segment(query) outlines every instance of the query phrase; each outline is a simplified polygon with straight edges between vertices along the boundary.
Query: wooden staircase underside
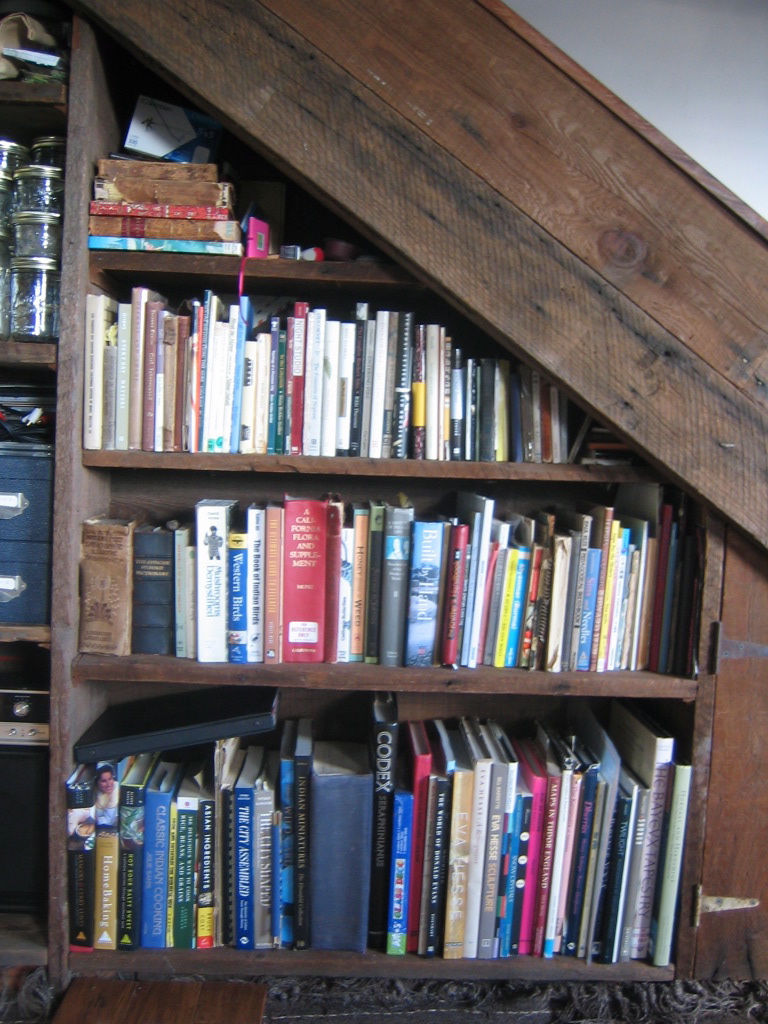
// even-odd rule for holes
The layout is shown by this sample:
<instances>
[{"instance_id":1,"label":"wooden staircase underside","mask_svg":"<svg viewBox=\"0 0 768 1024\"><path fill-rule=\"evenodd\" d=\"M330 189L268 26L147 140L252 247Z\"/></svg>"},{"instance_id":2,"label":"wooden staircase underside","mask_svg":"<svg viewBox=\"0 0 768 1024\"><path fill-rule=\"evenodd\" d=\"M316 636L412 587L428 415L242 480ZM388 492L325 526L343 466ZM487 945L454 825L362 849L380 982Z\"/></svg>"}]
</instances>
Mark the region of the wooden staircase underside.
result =
<instances>
[{"instance_id":1,"label":"wooden staircase underside","mask_svg":"<svg viewBox=\"0 0 768 1024\"><path fill-rule=\"evenodd\" d=\"M142 0L70 0L72 7L106 30L199 105L345 218L516 355L538 366L635 446L649 461L760 545L768 547L768 345L768 253L763 222L665 147L597 86L497 0L261 0L179 0L168 5Z\"/></svg>"}]
</instances>

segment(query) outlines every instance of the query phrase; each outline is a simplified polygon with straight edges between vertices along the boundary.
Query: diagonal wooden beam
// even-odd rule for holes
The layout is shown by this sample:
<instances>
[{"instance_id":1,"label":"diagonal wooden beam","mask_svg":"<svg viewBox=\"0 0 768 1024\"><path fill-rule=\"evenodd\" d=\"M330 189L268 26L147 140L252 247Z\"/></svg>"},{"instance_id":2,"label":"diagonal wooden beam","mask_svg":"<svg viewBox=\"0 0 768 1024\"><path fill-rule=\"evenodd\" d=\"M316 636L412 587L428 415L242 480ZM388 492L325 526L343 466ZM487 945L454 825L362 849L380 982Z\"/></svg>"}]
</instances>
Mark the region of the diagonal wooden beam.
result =
<instances>
[{"instance_id":1,"label":"diagonal wooden beam","mask_svg":"<svg viewBox=\"0 0 768 1024\"><path fill-rule=\"evenodd\" d=\"M382 96L323 52L298 22L292 26L255 0L212 0L159 5L137 0L128 5L112 0L79 0L71 5L93 17L189 96L348 218L506 347L539 366L623 435L682 487L721 513L764 547L768 542L766 414L758 404L486 180L482 174L433 138ZM353 17L346 26L344 47L358 55L377 44ZM465 0L467 22L453 27L471 34L478 7ZM395 16L418 18L421 5L397 4ZM418 96L419 68L412 68L411 89ZM475 73L470 67L454 69L456 75Z\"/></svg>"}]
</instances>

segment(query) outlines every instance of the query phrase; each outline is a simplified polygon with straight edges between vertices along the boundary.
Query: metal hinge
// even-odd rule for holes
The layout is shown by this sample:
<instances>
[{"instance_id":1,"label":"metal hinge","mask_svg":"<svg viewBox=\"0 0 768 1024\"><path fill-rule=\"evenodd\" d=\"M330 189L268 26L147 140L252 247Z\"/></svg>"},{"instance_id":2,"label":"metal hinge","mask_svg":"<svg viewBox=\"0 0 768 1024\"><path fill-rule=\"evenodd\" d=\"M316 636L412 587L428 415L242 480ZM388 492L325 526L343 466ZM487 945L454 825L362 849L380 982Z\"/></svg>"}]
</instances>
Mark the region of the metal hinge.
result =
<instances>
[{"instance_id":1,"label":"metal hinge","mask_svg":"<svg viewBox=\"0 0 768 1024\"><path fill-rule=\"evenodd\" d=\"M768 656L768 645L732 640L724 635L722 622L716 620L713 624L712 639L712 662L711 673L716 674L720 671L720 659L764 658Z\"/></svg>"},{"instance_id":2,"label":"metal hinge","mask_svg":"<svg viewBox=\"0 0 768 1024\"><path fill-rule=\"evenodd\" d=\"M695 892L694 921L695 928L699 926L701 914L737 910L753 909L759 906L760 900L755 898L715 897L703 894L701 885L697 885Z\"/></svg>"}]
</instances>

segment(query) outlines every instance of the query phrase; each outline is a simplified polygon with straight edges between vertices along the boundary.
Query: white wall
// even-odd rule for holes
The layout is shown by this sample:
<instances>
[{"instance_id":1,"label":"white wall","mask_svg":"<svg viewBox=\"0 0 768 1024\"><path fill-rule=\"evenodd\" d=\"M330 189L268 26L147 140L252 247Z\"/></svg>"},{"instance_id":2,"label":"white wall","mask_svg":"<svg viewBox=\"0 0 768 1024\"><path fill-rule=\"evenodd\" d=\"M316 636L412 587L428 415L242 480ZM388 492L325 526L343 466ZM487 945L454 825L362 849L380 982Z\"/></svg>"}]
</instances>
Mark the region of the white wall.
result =
<instances>
[{"instance_id":1,"label":"white wall","mask_svg":"<svg viewBox=\"0 0 768 1024\"><path fill-rule=\"evenodd\" d=\"M558 46L762 216L768 220L768 0L505 0L506 4Z\"/></svg>"}]
</instances>

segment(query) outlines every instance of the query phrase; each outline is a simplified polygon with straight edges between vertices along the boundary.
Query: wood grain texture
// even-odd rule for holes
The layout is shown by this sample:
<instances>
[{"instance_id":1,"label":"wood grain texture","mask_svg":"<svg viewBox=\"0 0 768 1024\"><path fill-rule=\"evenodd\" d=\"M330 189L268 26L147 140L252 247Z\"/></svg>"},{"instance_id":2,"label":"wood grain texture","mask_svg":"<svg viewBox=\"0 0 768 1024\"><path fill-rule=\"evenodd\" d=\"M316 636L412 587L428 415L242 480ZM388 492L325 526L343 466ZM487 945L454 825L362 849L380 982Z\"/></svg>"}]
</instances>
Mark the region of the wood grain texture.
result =
<instances>
[{"instance_id":1,"label":"wood grain texture","mask_svg":"<svg viewBox=\"0 0 768 1024\"><path fill-rule=\"evenodd\" d=\"M76 978L69 987L53 1019L55 1024L130 1024L258 1024L262 1020L266 999L266 987L246 982L188 981L140 981Z\"/></svg>"},{"instance_id":2,"label":"wood grain texture","mask_svg":"<svg viewBox=\"0 0 768 1024\"><path fill-rule=\"evenodd\" d=\"M768 475L765 410L755 396L763 387L747 380L766 348L765 246L742 223L632 131L617 135L619 121L483 8L466 0L418 4L281 3L279 18L262 3L215 0L163 6L78 0L76 7L93 15L189 95L344 215L504 345L538 364L693 494L721 511L761 545L768 543L768 504L755 499Z\"/></svg>"},{"instance_id":3,"label":"wood grain texture","mask_svg":"<svg viewBox=\"0 0 768 1024\"><path fill-rule=\"evenodd\" d=\"M764 979L768 974L768 877L762 852L768 847L768 750L765 739L768 728L768 664L765 658L722 659L718 673L707 805L702 890L705 895L759 899L761 906L744 910L702 914L697 940L695 976L716 981L727 979ZM728 531L722 604L723 634L732 640L764 644L768 641L768 556L755 551L738 533Z\"/></svg>"}]
</instances>

